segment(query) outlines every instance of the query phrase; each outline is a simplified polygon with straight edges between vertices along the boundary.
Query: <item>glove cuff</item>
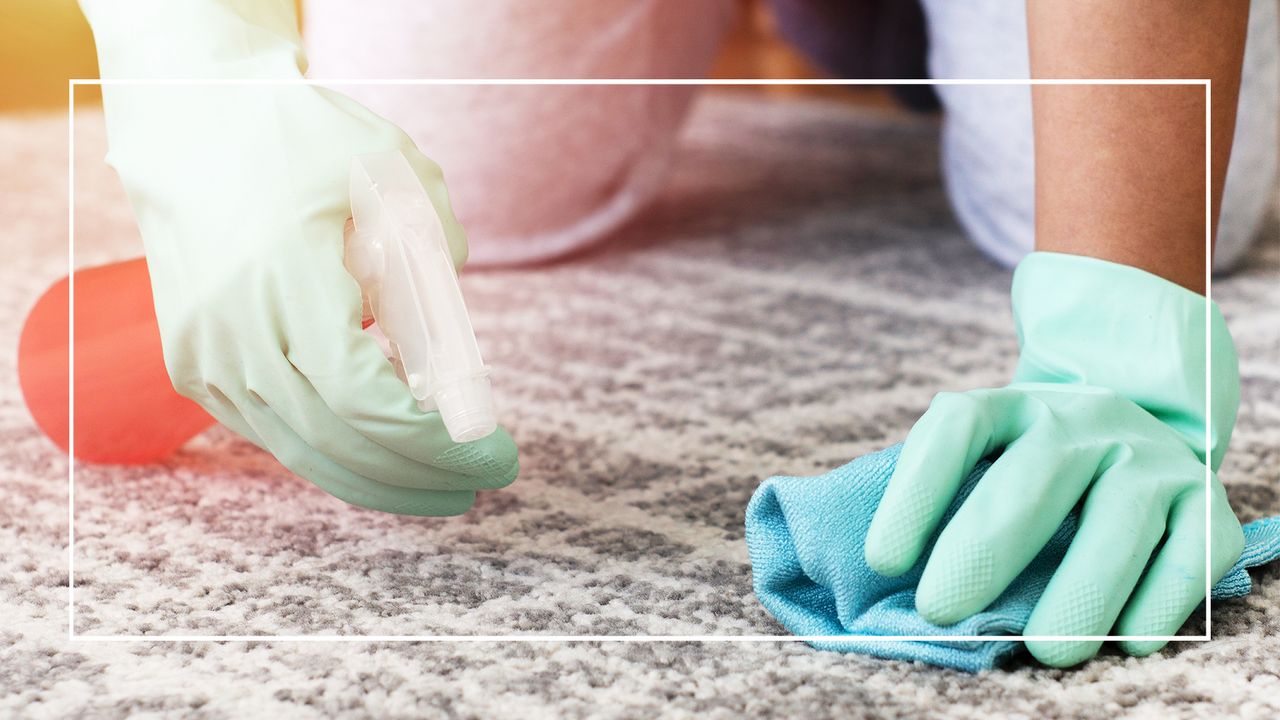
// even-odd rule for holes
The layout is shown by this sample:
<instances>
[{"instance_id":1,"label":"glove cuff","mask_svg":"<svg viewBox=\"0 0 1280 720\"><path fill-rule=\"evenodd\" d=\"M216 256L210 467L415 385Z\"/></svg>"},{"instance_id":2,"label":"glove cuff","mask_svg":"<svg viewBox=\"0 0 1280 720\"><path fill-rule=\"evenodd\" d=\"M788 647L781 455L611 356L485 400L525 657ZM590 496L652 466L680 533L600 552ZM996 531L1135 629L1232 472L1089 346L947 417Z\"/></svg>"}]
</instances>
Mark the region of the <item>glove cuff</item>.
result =
<instances>
[{"instance_id":1,"label":"glove cuff","mask_svg":"<svg viewBox=\"0 0 1280 720\"><path fill-rule=\"evenodd\" d=\"M294 0L254 0L245 3L228 0L80 0L80 5L92 29L98 54L100 76L105 79L121 78L148 79L173 78L300 78L305 71L305 61Z\"/></svg>"},{"instance_id":2,"label":"glove cuff","mask_svg":"<svg viewBox=\"0 0 1280 720\"><path fill-rule=\"evenodd\" d=\"M1218 305L1198 294L1141 269L1084 256L1036 251L1025 258L1015 271L1012 289L1013 311L1021 353L1013 381L1086 384L1108 388L1123 395L1183 435L1191 448L1216 471L1228 446L1239 403L1239 379L1236 349ZM1206 368L1211 368L1212 407L1206 410ZM1206 336L1210 339L1210 354L1206 354Z\"/></svg>"}]
</instances>

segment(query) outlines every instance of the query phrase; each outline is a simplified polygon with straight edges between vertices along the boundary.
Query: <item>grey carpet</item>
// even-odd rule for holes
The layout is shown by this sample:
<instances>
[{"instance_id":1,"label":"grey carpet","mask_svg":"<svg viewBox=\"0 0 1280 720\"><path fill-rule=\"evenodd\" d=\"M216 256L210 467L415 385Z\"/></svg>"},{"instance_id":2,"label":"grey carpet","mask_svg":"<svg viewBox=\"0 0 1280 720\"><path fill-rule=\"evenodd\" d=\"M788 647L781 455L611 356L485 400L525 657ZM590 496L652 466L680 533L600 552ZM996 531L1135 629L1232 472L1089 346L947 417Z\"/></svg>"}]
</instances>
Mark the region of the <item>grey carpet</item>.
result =
<instances>
[{"instance_id":1,"label":"grey carpet","mask_svg":"<svg viewBox=\"0 0 1280 720\"><path fill-rule=\"evenodd\" d=\"M775 472L814 474L899 440L938 390L1001 384L1016 357L1006 293L1010 277L964 242L949 212L936 167L936 128L933 123L860 113L841 106L720 96L701 102L668 191L655 208L606 247L548 267L472 275L465 282L504 418L522 448L522 478L459 519L410 519L360 511L329 498L225 430L210 431L163 465L129 469L84 466L77 474L77 632L84 634L437 633L745 634L782 632L753 597L742 531L742 509L760 479ZM1183 643L1145 661L1110 653L1076 671L1047 670L1024 661L1011 670L977 677L918 665L819 652L798 644L72 643L66 639L66 461L32 426L13 381L17 323L65 262L65 123L58 117L0 119L0 140L13 151L0 175L0 210L6 219L0 309L0 614L0 716L315 717L324 715L493 717L766 716L1276 717L1280 712L1280 568L1258 572L1255 595L1217 607L1213 643ZM1244 271L1214 287L1239 343L1245 390L1240 420L1223 476L1241 518L1280 513L1280 243L1257 251ZM128 213L102 160L101 116L86 110L79 120L77 214L82 262L99 261L137 251Z\"/></svg>"}]
</instances>

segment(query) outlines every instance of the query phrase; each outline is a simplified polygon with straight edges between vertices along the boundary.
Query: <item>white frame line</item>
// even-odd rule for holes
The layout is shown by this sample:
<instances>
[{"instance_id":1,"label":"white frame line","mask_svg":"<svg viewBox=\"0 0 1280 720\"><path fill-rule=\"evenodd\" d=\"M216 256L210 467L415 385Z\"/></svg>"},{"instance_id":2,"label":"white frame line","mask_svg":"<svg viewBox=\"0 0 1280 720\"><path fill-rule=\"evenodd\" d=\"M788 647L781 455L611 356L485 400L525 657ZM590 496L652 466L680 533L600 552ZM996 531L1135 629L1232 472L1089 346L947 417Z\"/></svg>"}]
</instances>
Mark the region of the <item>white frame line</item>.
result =
<instances>
[{"instance_id":1,"label":"white frame line","mask_svg":"<svg viewBox=\"0 0 1280 720\"><path fill-rule=\"evenodd\" d=\"M1207 79L965 79L879 79L875 80L777 79L706 79L684 78L648 79L418 79L224 79L220 78L116 79L71 78L68 82L68 389L68 641L95 642L498 642L538 643L551 642L712 642L735 643L776 642L924 642L935 643L1015 641L1125 641L1204 642L1212 639L1212 596L1211 470L1206 463L1205 486L1206 557L1205 634L1193 636L1027 636L1023 635L975 636L918 635L898 636L846 635L359 635L79 635L75 634L74 529L75 500L74 417L74 330L75 284L74 280L75 90L78 86L297 85L321 85L502 86L509 85L714 86L979 85L1107 85L1134 86L1165 85L1203 85L1205 92L1205 297L1212 302L1212 158L1211 80ZM1211 315L1207 301L1205 321L1206 337L1205 416L1211 416ZM1212 448L1209 423L1205 423L1205 448Z\"/></svg>"}]
</instances>

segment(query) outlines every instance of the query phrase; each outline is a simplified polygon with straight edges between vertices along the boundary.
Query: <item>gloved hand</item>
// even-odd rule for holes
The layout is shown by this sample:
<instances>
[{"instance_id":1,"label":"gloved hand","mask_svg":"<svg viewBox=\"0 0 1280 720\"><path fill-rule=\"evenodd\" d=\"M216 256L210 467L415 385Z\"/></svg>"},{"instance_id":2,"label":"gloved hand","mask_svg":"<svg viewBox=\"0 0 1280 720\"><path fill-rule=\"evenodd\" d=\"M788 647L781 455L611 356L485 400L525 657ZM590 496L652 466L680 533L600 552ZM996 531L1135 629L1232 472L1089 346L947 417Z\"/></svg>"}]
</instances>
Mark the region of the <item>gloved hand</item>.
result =
<instances>
[{"instance_id":1,"label":"gloved hand","mask_svg":"<svg viewBox=\"0 0 1280 720\"><path fill-rule=\"evenodd\" d=\"M1031 615L1023 634L1043 636L1174 635L1204 598L1207 582L1219 579L1239 557L1244 543L1240 526L1215 475L1206 499L1206 462L1216 471L1227 446L1240 396L1234 345L1216 305L1211 304L1213 410L1205 412L1206 298L1144 271L1088 257L1040 252L1026 257L1015 273L1012 295L1021 353L1013 384L1003 388L939 394L908 436L891 481L869 528L864 555L870 567L885 576L902 574L914 564L964 479L978 460L998 451L999 457L941 533L923 571L916 595L917 612L934 624L950 625L983 609L994 601L1043 547L1072 508L1083 502L1078 532ZM1027 641L1026 646L1041 663L1070 666L1096 655L1102 641ZM1119 643L1131 655L1146 655L1164 646L1165 640L1126 640ZM1210 549L1206 564L1206 501Z\"/></svg>"},{"instance_id":2,"label":"gloved hand","mask_svg":"<svg viewBox=\"0 0 1280 720\"><path fill-rule=\"evenodd\" d=\"M118 171L136 214L145 245L166 365L175 387L229 427L275 455L286 466L342 500L376 510L415 515L451 515L468 510L478 489L498 488L513 482L518 470L516 447L505 430L461 446L451 441L438 414L421 412L374 340L363 332L361 291L343 266L343 228L349 215L348 180L352 155L399 149L408 158L430 194L459 266L466 257L465 237L451 210L441 172L397 127L337 92L300 84L178 84L106 85L103 89L111 165ZM94 31L103 78L194 78L268 81L301 79L303 61L292 0L83 0L82 5Z\"/></svg>"}]
</instances>

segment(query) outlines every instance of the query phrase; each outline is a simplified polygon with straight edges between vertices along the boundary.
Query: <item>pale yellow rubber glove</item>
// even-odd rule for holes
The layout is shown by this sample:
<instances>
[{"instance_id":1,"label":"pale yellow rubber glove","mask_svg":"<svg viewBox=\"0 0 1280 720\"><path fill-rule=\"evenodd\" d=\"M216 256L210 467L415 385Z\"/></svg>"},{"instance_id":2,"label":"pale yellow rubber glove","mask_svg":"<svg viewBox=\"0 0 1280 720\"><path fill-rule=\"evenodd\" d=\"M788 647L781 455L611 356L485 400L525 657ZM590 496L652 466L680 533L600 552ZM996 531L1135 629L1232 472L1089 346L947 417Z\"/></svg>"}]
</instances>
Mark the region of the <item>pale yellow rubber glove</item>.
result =
<instances>
[{"instance_id":1,"label":"pale yellow rubber glove","mask_svg":"<svg viewBox=\"0 0 1280 720\"><path fill-rule=\"evenodd\" d=\"M145 245L166 363L175 387L229 427L275 455L287 467L347 502L384 511L418 515L458 514L471 507L477 490L502 487L514 480L518 468L516 448L505 430L461 446L451 441L437 413L422 413L374 341L361 330L362 308L359 288L343 266L343 227L349 216L348 177L352 156L398 149L409 159L442 221L457 265L465 259L466 239L452 212L440 169L420 152L398 127L337 92L294 82L303 78L303 59L292 0L82 0L97 42L103 78L192 78L259 81L263 84L108 84L103 88L111 165L118 171L136 214Z\"/></svg>"}]
</instances>

